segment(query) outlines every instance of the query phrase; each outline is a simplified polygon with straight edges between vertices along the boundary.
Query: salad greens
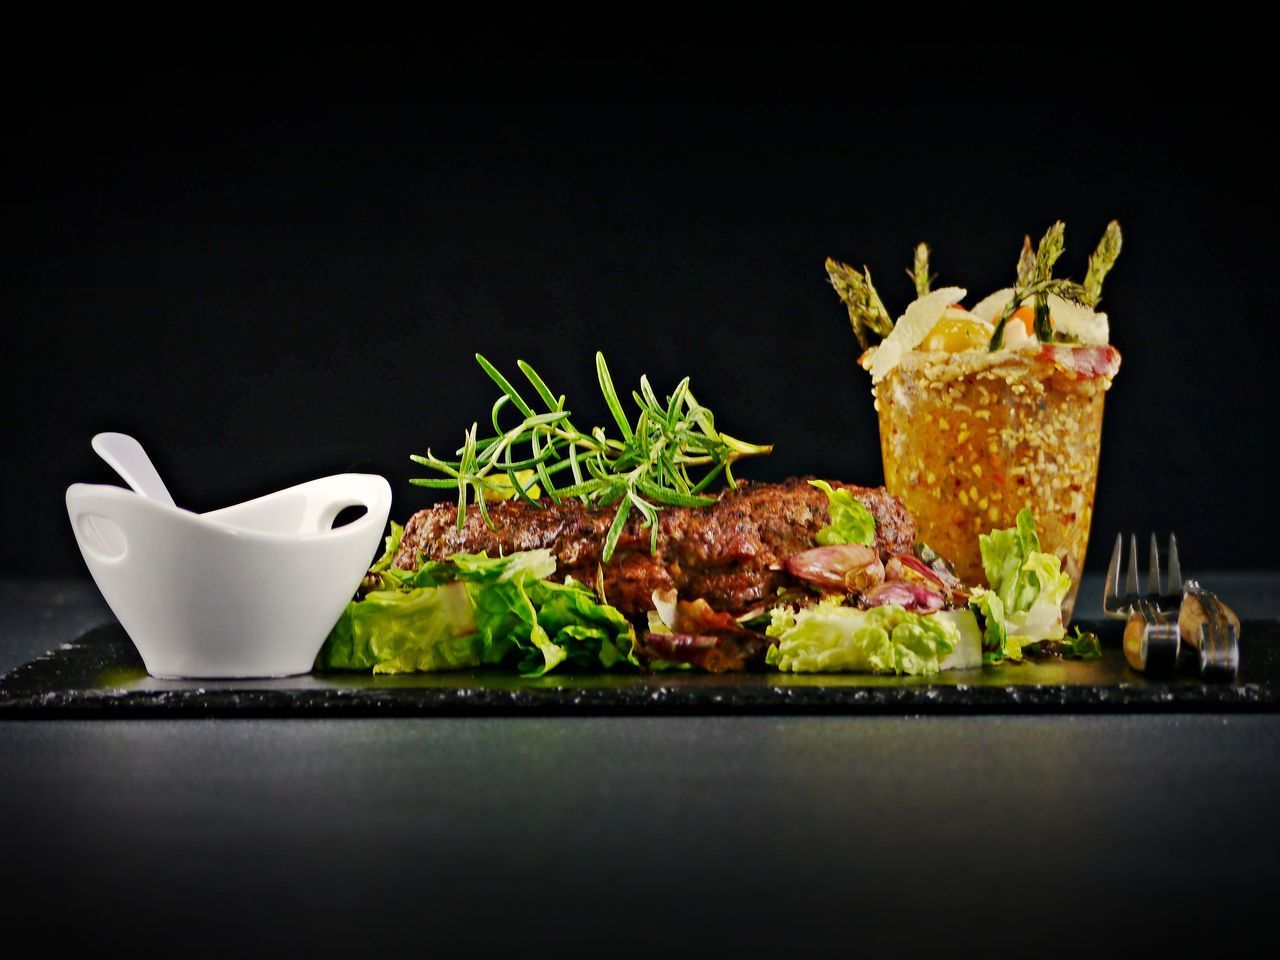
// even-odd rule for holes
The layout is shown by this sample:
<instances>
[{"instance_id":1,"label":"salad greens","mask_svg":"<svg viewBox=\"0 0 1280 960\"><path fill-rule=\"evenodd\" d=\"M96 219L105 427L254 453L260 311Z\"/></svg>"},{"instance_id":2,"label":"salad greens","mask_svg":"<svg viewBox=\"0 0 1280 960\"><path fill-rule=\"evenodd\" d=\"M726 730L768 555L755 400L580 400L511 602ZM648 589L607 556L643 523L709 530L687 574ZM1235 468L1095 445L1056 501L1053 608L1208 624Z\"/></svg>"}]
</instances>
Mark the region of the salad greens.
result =
<instances>
[{"instance_id":1,"label":"salad greens","mask_svg":"<svg viewBox=\"0 0 1280 960\"><path fill-rule=\"evenodd\" d=\"M1015 528L994 531L979 537L983 565L990 589L976 588L969 604L985 618L984 654L987 660L1022 659L1023 647L1043 641L1057 641L1066 636L1061 617L1061 604L1071 586L1071 578L1061 570L1059 557L1041 551L1033 516L1027 507L1017 515Z\"/></svg>"},{"instance_id":2,"label":"salad greens","mask_svg":"<svg viewBox=\"0 0 1280 960\"><path fill-rule=\"evenodd\" d=\"M657 669L689 668L690 664L640 659L633 627L620 611L602 602L584 584L551 582L557 561L543 548L494 558L483 554L456 554L444 561L419 561L415 569L401 570L393 565L404 531L393 521L385 549L325 641L316 662L317 669L394 673L504 666L537 677L563 664L576 669L608 669L621 665ZM989 589L976 588L967 609L918 613L890 603L863 609L834 597L798 609L781 600L769 613L765 635L777 642L765 654L765 664L789 672L863 671L921 676L1003 659L1020 660L1028 646L1041 643L1043 651L1084 659L1100 657L1097 636L1080 632L1068 637L1061 621L1061 604L1072 584L1056 557L1041 550L1033 515L1024 507L1012 528L994 531L978 538ZM817 479L809 482L829 496L832 523L817 535L821 545L874 543L875 519L849 492ZM661 610L650 618L652 632L672 633L672 616L662 619ZM980 614L985 625L981 634L974 613Z\"/></svg>"},{"instance_id":3,"label":"salad greens","mask_svg":"<svg viewBox=\"0 0 1280 960\"><path fill-rule=\"evenodd\" d=\"M858 544L869 547L875 543L875 520L869 509L844 489L835 489L827 481L810 479L809 484L827 493L831 523L820 529L816 536L817 543L824 546L840 544Z\"/></svg>"},{"instance_id":4,"label":"salad greens","mask_svg":"<svg viewBox=\"0 0 1280 960\"><path fill-rule=\"evenodd\" d=\"M621 663L637 665L632 626L617 609L598 602L593 592L578 583L557 583L547 580L557 567L549 551L535 550L491 558L484 554L457 554L445 561L421 563L415 571L396 570L391 564L404 529L393 523L384 554L370 570L364 596L349 603L318 654L316 668L332 670L370 670L376 673L447 670L492 665L510 665L526 676L539 676L563 663L582 668L597 666L607 669Z\"/></svg>"},{"instance_id":5,"label":"salad greens","mask_svg":"<svg viewBox=\"0 0 1280 960\"><path fill-rule=\"evenodd\" d=\"M786 606L775 608L766 634L779 642L766 653L766 662L782 671L801 672L830 672L851 671L919 675L936 674L941 668L941 662L960 644L961 636L956 624L949 619L910 612L893 604L862 609L846 606L837 601L825 601L798 611Z\"/></svg>"}]
</instances>

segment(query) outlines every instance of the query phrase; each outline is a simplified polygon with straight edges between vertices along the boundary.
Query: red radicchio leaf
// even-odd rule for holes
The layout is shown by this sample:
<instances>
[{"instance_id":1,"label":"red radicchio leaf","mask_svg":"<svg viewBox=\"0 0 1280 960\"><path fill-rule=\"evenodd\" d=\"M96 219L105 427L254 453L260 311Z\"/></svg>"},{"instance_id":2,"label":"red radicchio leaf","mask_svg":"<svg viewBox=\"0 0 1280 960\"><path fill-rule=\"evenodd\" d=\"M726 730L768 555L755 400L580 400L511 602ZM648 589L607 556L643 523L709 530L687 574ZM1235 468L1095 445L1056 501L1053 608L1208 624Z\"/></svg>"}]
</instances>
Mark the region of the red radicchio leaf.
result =
<instances>
[{"instance_id":1,"label":"red radicchio leaf","mask_svg":"<svg viewBox=\"0 0 1280 960\"><path fill-rule=\"evenodd\" d=\"M906 609L927 613L942 609L944 605L943 595L937 590L924 584L904 581L894 581L884 583L862 595L863 602L867 607L891 604L900 605Z\"/></svg>"},{"instance_id":2,"label":"red radicchio leaf","mask_svg":"<svg viewBox=\"0 0 1280 960\"><path fill-rule=\"evenodd\" d=\"M648 658L691 664L713 673L745 670L749 662L757 660L770 643L768 637L745 630L740 634L666 634L650 632L645 635L640 652Z\"/></svg>"},{"instance_id":3,"label":"red radicchio leaf","mask_svg":"<svg viewBox=\"0 0 1280 960\"><path fill-rule=\"evenodd\" d=\"M939 590L954 603L961 604L966 603L969 595L962 582L945 565L945 561L940 558L933 564L928 564L913 555L899 554L892 557L886 567L886 581L895 581L921 583Z\"/></svg>"},{"instance_id":4,"label":"red radicchio leaf","mask_svg":"<svg viewBox=\"0 0 1280 960\"><path fill-rule=\"evenodd\" d=\"M845 592L863 592L883 582L885 570L875 550L858 544L839 544L814 548L787 557L785 564L788 573L821 589Z\"/></svg>"},{"instance_id":5,"label":"red radicchio leaf","mask_svg":"<svg viewBox=\"0 0 1280 960\"><path fill-rule=\"evenodd\" d=\"M732 615L714 609L703 599L678 601L673 590L664 594L655 591L654 600L663 622L672 629L671 633L649 632L644 636L640 649L640 654L650 660L657 659L690 664L713 673L745 670L749 663L758 659L771 642L766 636L747 629Z\"/></svg>"},{"instance_id":6,"label":"red radicchio leaf","mask_svg":"<svg viewBox=\"0 0 1280 960\"><path fill-rule=\"evenodd\" d=\"M937 573L916 557L904 554L898 554L891 558L885 569L885 580L891 582L895 581L918 582L942 586L942 582Z\"/></svg>"}]
</instances>

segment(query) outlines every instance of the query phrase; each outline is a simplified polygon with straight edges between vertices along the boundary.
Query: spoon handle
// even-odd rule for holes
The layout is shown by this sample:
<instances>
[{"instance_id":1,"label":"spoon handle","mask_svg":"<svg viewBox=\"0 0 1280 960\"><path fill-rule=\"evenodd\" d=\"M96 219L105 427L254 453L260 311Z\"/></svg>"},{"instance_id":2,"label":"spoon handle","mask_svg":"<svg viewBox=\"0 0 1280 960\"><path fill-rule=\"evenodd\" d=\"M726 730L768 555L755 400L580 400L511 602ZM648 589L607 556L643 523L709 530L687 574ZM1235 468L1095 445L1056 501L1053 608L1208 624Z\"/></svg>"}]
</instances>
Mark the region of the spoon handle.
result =
<instances>
[{"instance_id":1,"label":"spoon handle","mask_svg":"<svg viewBox=\"0 0 1280 960\"><path fill-rule=\"evenodd\" d=\"M171 506L176 505L152 462L139 442L131 436L120 433L109 432L97 434L92 441L92 447L105 462L109 464L134 491L144 497Z\"/></svg>"}]
</instances>

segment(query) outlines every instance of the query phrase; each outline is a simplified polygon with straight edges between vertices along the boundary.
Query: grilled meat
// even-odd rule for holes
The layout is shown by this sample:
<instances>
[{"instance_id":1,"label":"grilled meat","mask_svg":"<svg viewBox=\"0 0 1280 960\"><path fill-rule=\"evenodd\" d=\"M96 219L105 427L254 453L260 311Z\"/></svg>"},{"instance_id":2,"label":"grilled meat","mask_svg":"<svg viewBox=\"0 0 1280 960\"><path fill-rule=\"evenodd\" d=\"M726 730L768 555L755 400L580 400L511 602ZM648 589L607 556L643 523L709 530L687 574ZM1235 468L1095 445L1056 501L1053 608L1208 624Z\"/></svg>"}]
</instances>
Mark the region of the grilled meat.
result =
<instances>
[{"instance_id":1,"label":"grilled meat","mask_svg":"<svg viewBox=\"0 0 1280 960\"><path fill-rule=\"evenodd\" d=\"M549 549L557 560L556 579L568 577L593 585L601 568L606 600L630 617L651 610L654 589L677 589L681 598L702 598L718 610L738 614L774 596L779 587L794 582L784 568L787 557L815 547L817 532L830 522L827 495L799 477L778 484L745 483L723 493L715 504L702 508L664 508L660 513L656 555L650 551L650 532L633 511L609 564L599 564L605 538L616 508L589 508L576 501L555 504L544 498L542 510L516 499L488 506L495 529L488 526L475 508L467 510L462 531L458 531L456 505L442 503L413 515L406 528L394 566L412 570L420 557L438 561L458 552L500 554L542 548ZM876 521L876 548L883 560L912 550L915 527L901 500L882 489L835 483L834 487L846 489L870 510Z\"/></svg>"}]
</instances>

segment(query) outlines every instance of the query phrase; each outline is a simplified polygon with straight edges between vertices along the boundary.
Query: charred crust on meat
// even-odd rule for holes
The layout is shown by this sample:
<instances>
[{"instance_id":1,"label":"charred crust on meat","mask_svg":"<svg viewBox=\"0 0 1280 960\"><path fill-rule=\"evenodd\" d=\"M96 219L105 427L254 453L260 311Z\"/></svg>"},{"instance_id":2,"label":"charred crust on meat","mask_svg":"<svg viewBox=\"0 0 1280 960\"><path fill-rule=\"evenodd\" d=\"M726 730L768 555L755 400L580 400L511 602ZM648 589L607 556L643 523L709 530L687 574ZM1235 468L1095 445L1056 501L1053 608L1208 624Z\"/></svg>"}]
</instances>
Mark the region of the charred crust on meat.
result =
<instances>
[{"instance_id":1,"label":"charred crust on meat","mask_svg":"<svg viewBox=\"0 0 1280 960\"><path fill-rule=\"evenodd\" d=\"M738 614L793 582L785 571L772 568L789 555L815 547L817 531L830 522L826 495L801 477L774 484L744 482L722 493L715 504L698 508L666 507L659 515L657 553L650 553L650 532L634 514L625 526L614 558L602 567L607 600L628 616L640 616L652 608L652 590L675 587L683 598L707 600L715 609ZM428 560L442 560L456 552L502 554L541 548L549 549L557 560L556 578L593 583L605 537L617 507L589 508L576 501L557 504L545 497L538 508L517 499L488 506L496 529L491 529L475 510L468 510L459 531L455 503L440 503L416 513L408 523L394 564L401 568L415 568L420 554ZM883 559L911 551L915 538L914 524L901 500L882 488L832 482L832 486L847 490L871 511L876 521L876 548Z\"/></svg>"}]
</instances>

